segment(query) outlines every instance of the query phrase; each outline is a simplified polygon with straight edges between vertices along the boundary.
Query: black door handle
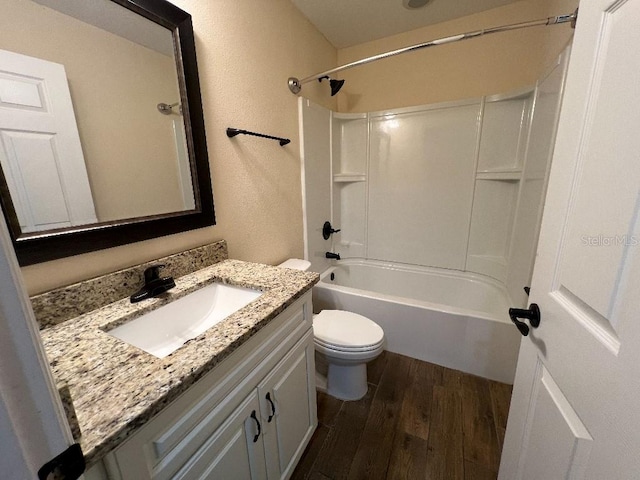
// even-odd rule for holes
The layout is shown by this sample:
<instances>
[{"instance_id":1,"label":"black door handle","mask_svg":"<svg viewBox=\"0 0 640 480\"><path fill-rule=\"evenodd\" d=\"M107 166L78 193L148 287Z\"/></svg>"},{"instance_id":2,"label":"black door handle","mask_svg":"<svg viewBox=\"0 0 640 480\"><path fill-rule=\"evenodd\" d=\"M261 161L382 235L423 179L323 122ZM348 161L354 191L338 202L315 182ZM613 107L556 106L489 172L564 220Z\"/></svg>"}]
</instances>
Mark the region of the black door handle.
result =
<instances>
[{"instance_id":1,"label":"black door handle","mask_svg":"<svg viewBox=\"0 0 640 480\"><path fill-rule=\"evenodd\" d=\"M528 309L512 308L509 309L509 314L510 318L523 336L528 336L530 330L527 324L519 320L519 318L528 320L532 328L538 328L541 320L540 311L538 305L533 302Z\"/></svg>"}]
</instances>

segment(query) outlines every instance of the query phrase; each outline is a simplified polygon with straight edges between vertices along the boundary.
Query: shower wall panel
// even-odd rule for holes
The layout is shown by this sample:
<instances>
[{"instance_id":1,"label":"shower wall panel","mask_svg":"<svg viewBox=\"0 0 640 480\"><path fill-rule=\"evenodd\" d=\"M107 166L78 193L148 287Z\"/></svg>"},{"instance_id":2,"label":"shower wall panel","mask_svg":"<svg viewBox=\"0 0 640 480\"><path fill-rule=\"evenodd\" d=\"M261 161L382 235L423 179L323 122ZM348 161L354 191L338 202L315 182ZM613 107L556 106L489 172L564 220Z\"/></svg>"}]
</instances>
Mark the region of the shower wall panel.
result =
<instances>
[{"instance_id":1,"label":"shower wall panel","mask_svg":"<svg viewBox=\"0 0 640 480\"><path fill-rule=\"evenodd\" d=\"M489 98L485 101L478 165L478 172L501 172L521 169L521 163L523 150L526 139L527 130L521 127L526 123L529 111L528 106L528 94L514 98L499 98L493 99Z\"/></svg>"},{"instance_id":2,"label":"shower wall panel","mask_svg":"<svg viewBox=\"0 0 640 480\"><path fill-rule=\"evenodd\" d=\"M520 199L515 216L511 249L508 261L506 284L510 295L515 304L526 305L528 300L521 287L530 284L537 245L545 196L555 137L569 53L569 48L560 57L558 62L544 78L539 81L536 90L534 113L532 118L525 164L521 182Z\"/></svg>"},{"instance_id":3,"label":"shower wall panel","mask_svg":"<svg viewBox=\"0 0 640 480\"><path fill-rule=\"evenodd\" d=\"M332 221L341 231L333 235L334 251L345 257L366 257L366 218L367 206L366 202L368 157L368 116L364 114L346 114L332 113L332 138L333 216Z\"/></svg>"},{"instance_id":4,"label":"shower wall panel","mask_svg":"<svg viewBox=\"0 0 640 480\"><path fill-rule=\"evenodd\" d=\"M526 149L534 91L529 88L520 91L487 97L484 104L472 216L467 255L466 270L490 276L502 282L506 280L508 259L514 216L517 205L520 182Z\"/></svg>"},{"instance_id":5,"label":"shower wall panel","mask_svg":"<svg viewBox=\"0 0 640 480\"><path fill-rule=\"evenodd\" d=\"M455 105L374 116L370 120L370 150L368 210L368 258L405 263L464 270L474 186L481 100L471 102L459 102Z\"/></svg>"},{"instance_id":6,"label":"shower wall panel","mask_svg":"<svg viewBox=\"0 0 640 480\"><path fill-rule=\"evenodd\" d=\"M322 238L322 229L323 223L331 218L331 185L329 180L331 171L331 111L312 103L304 98L299 98L299 116L301 124L301 168L302 174L305 257L311 262L311 271L322 272L329 266L329 262L325 257L325 252L331 250L331 242Z\"/></svg>"},{"instance_id":7,"label":"shower wall panel","mask_svg":"<svg viewBox=\"0 0 640 480\"><path fill-rule=\"evenodd\" d=\"M338 252L343 258L356 257L401 263L470 271L490 276L506 284L514 304L527 304L522 288L530 282L568 55L566 51L556 65L535 87L480 99L362 114L336 114L301 99L307 254L315 271L323 271L330 263L323 257L326 251ZM342 229L328 240L322 240L321 227L325 220L331 220L333 227Z\"/></svg>"}]
</instances>

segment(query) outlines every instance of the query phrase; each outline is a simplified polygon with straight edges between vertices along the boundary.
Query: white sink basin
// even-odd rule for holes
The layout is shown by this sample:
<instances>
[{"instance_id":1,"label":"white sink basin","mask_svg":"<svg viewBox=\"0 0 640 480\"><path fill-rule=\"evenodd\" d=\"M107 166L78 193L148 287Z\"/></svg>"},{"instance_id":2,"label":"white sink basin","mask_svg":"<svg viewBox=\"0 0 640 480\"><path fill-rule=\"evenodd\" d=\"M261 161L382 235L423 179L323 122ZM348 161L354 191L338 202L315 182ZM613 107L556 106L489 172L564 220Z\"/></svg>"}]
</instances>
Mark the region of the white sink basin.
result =
<instances>
[{"instance_id":1,"label":"white sink basin","mask_svg":"<svg viewBox=\"0 0 640 480\"><path fill-rule=\"evenodd\" d=\"M198 290L116 328L107 333L147 352L159 358L165 357L180 347L186 342L198 336L214 325L218 323L259 297L262 292L246 288L214 283Z\"/></svg>"}]
</instances>

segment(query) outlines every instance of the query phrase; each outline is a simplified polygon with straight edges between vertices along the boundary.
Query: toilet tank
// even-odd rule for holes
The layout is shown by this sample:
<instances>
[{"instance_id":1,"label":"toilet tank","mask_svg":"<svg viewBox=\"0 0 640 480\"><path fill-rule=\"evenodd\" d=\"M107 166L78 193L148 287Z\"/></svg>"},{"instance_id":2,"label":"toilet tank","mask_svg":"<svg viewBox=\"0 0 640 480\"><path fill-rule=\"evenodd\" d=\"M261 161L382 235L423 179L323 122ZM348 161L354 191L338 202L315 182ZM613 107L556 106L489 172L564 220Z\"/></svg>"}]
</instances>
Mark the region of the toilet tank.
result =
<instances>
[{"instance_id":1,"label":"toilet tank","mask_svg":"<svg viewBox=\"0 0 640 480\"><path fill-rule=\"evenodd\" d=\"M293 258L287 260L277 266L281 267L305 271L309 270L311 264L308 260L298 259Z\"/></svg>"}]
</instances>

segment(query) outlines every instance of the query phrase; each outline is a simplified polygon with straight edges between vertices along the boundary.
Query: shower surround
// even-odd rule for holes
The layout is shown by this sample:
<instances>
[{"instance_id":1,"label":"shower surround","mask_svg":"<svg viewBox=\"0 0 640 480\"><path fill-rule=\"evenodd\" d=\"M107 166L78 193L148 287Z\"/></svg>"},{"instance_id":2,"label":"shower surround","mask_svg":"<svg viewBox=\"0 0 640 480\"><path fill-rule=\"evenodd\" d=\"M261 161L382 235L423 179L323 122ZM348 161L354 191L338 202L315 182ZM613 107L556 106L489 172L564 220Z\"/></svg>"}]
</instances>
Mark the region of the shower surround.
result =
<instances>
[{"instance_id":1,"label":"shower surround","mask_svg":"<svg viewBox=\"0 0 640 480\"><path fill-rule=\"evenodd\" d=\"M530 281L568 53L564 52L554 67L532 88L494 96L363 114L337 114L301 98L300 104L305 212L305 251L314 271L325 272L332 264L324 257L327 251L339 253L342 259L367 259L392 265L426 267L486 276L502 288L509 305L524 306L528 301L523 289ZM517 330L510 323L506 310L495 319L516 334L500 336L518 348ZM322 224L327 220L341 230L326 241L322 236ZM412 355L400 343L389 347L392 351ZM427 352L419 358L443 364L441 357L433 358ZM512 348L507 345L488 345L483 339L485 349ZM384 328L402 328L398 323ZM452 368L466 368L457 362ZM323 308L342 308L338 304ZM400 297L413 298L409 293Z\"/></svg>"}]
</instances>

